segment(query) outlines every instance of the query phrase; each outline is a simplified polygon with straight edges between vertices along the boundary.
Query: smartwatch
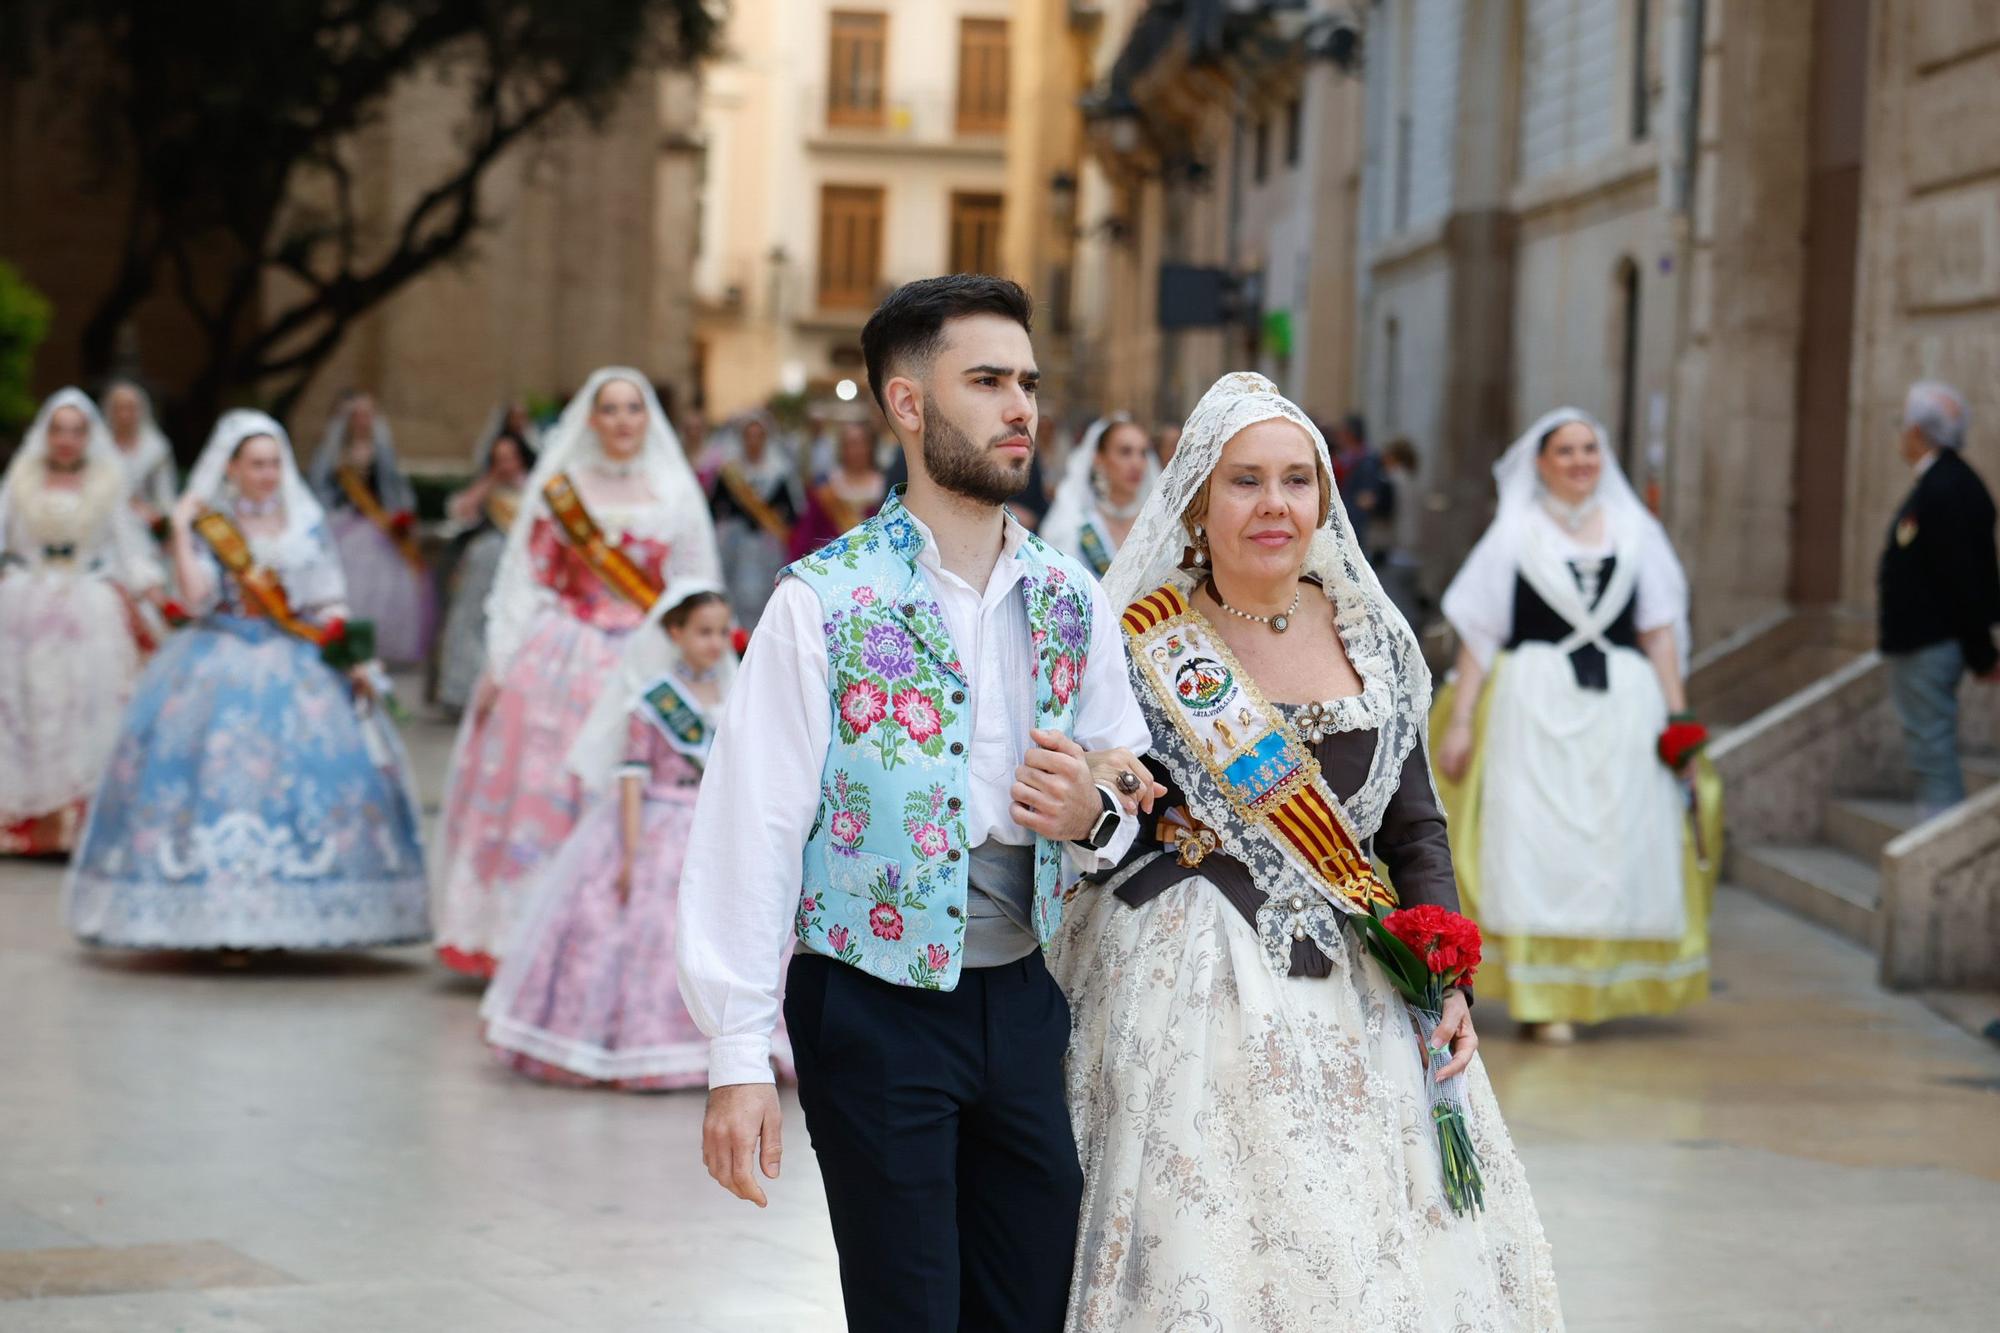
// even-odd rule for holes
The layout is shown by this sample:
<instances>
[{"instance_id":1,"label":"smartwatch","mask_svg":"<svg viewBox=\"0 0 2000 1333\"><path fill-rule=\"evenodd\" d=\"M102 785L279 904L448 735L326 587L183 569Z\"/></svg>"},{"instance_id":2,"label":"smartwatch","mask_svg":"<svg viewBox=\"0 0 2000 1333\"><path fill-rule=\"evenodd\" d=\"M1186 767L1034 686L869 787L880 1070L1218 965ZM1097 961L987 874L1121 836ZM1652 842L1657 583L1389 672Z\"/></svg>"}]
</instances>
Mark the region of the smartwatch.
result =
<instances>
[{"instance_id":1,"label":"smartwatch","mask_svg":"<svg viewBox=\"0 0 2000 1333\"><path fill-rule=\"evenodd\" d=\"M1094 852L1101 852L1109 845L1116 833L1121 821L1121 807L1116 798L1100 785L1096 788L1102 807L1100 815L1088 834L1073 841L1078 845Z\"/></svg>"}]
</instances>

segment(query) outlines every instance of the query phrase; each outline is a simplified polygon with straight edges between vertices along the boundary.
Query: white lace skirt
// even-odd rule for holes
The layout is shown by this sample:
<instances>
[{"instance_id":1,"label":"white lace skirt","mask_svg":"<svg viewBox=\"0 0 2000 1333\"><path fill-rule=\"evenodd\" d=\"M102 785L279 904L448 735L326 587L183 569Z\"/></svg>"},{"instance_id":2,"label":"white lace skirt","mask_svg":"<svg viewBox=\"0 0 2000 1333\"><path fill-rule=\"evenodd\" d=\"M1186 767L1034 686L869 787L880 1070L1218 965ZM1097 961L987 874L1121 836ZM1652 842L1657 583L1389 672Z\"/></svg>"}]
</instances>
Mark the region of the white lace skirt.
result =
<instances>
[{"instance_id":1,"label":"white lace skirt","mask_svg":"<svg viewBox=\"0 0 2000 1333\"><path fill-rule=\"evenodd\" d=\"M1525 1177L1481 1063L1474 1061L1467 1082L1471 1131L1483 1166L1486 1212L1461 1219L1445 1204L1416 1038L1404 1002L1352 940L1327 979L1281 978L1269 971L1252 928L1204 878L1189 877L1139 909L1091 888L1072 903L1050 960L1074 1010L1067 1074L1071 1112L1086 1180L1067 1328L1080 1331L1349 1329L1383 1333L1526 1333L1563 1327L1550 1254Z\"/></svg>"},{"instance_id":2,"label":"white lace skirt","mask_svg":"<svg viewBox=\"0 0 2000 1333\"><path fill-rule=\"evenodd\" d=\"M60 568L10 571L0 578L0 824L38 817L92 795L119 736L121 721L139 671L139 656L121 595L109 582L91 575Z\"/></svg>"}]
</instances>

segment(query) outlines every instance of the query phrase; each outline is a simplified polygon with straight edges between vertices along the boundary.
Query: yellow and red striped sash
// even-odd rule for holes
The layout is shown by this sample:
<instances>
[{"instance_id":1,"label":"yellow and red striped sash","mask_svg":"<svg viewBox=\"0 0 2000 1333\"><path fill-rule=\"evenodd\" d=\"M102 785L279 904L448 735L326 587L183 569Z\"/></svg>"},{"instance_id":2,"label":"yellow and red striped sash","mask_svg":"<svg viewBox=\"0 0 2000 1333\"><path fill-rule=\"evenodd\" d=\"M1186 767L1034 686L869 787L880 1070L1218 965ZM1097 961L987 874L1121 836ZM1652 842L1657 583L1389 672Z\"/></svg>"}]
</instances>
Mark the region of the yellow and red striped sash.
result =
<instances>
[{"instance_id":1,"label":"yellow and red striped sash","mask_svg":"<svg viewBox=\"0 0 2000 1333\"><path fill-rule=\"evenodd\" d=\"M734 503L756 523L760 529L782 545L790 543L791 529L774 507L765 500L733 464L726 464L720 471L718 478Z\"/></svg>"},{"instance_id":2,"label":"yellow and red striped sash","mask_svg":"<svg viewBox=\"0 0 2000 1333\"><path fill-rule=\"evenodd\" d=\"M360 469L343 466L336 469L336 476L345 497L356 510L390 540L413 570L422 573L423 567L420 545L411 531L398 531L393 516L378 502Z\"/></svg>"},{"instance_id":3,"label":"yellow and red striped sash","mask_svg":"<svg viewBox=\"0 0 2000 1333\"><path fill-rule=\"evenodd\" d=\"M317 646L323 644L320 630L299 618L292 608L282 583L272 571L257 565L245 534L229 517L218 511L208 510L194 520L193 527L215 553L220 563L243 591L246 607L254 614L268 618L292 635Z\"/></svg>"},{"instance_id":4,"label":"yellow and red striped sash","mask_svg":"<svg viewBox=\"0 0 2000 1333\"><path fill-rule=\"evenodd\" d=\"M587 564L609 588L643 610L649 609L662 591L662 586L620 549L606 539L567 473L559 473L544 484L543 493L555 518L569 541Z\"/></svg>"},{"instance_id":5,"label":"yellow and red striped sash","mask_svg":"<svg viewBox=\"0 0 2000 1333\"><path fill-rule=\"evenodd\" d=\"M1256 685L1206 619L1190 608L1177 588L1166 586L1130 605L1121 617L1134 662L1139 666L1191 752L1199 759L1233 810L1248 825L1261 829L1327 889L1335 904L1351 911L1396 905L1393 891L1374 872L1340 800L1327 788L1314 755Z\"/></svg>"}]
</instances>

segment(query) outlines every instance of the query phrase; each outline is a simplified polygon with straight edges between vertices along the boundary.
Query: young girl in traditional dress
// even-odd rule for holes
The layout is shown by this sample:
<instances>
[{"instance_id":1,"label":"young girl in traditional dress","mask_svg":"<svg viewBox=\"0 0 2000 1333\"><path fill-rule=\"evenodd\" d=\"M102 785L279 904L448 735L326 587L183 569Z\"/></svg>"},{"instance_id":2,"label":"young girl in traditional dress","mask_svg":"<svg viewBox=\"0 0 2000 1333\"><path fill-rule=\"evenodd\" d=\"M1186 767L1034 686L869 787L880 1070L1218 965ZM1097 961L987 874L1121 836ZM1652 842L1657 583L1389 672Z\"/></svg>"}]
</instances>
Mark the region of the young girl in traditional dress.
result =
<instances>
[{"instance_id":1,"label":"young girl in traditional dress","mask_svg":"<svg viewBox=\"0 0 2000 1333\"><path fill-rule=\"evenodd\" d=\"M736 663L730 648L730 609L718 583L691 577L669 587L626 649L619 682L604 691L570 757L571 768L593 793L587 813L542 872L505 952L503 963L482 1005L487 1039L505 1064L544 1081L648 1091L707 1086L708 1044L681 1001L674 961L676 899L702 768Z\"/></svg>"}]
</instances>

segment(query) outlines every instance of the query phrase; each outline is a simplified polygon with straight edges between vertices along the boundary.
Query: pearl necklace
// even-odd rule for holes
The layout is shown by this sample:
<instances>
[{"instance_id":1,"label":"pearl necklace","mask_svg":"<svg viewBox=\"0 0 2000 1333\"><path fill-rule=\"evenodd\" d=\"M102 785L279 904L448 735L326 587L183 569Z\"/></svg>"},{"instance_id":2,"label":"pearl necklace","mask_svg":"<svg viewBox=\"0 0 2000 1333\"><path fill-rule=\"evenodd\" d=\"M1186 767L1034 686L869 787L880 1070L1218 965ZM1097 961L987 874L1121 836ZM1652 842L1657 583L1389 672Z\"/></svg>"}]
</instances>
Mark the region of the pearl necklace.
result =
<instances>
[{"instance_id":1,"label":"pearl necklace","mask_svg":"<svg viewBox=\"0 0 2000 1333\"><path fill-rule=\"evenodd\" d=\"M234 502L234 508L240 517L257 518L273 516L282 511L283 500L281 494L274 494L262 500L255 500L239 495Z\"/></svg>"},{"instance_id":2,"label":"pearl necklace","mask_svg":"<svg viewBox=\"0 0 2000 1333\"><path fill-rule=\"evenodd\" d=\"M636 458L618 460L605 455L593 461L592 470L601 475L611 479L622 480L630 478L637 470L638 462Z\"/></svg>"},{"instance_id":3,"label":"pearl necklace","mask_svg":"<svg viewBox=\"0 0 2000 1333\"><path fill-rule=\"evenodd\" d=\"M1206 584L1207 590L1221 609L1246 621L1265 624L1275 633L1284 633L1289 627L1291 617L1296 614L1301 603L1303 583L1297 583L1291 604L1285 611L1268 615L1248 613L1232 606L1222 598L1214 581L1211 577Z\"/></svg>"}]
</instances>

